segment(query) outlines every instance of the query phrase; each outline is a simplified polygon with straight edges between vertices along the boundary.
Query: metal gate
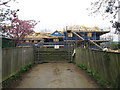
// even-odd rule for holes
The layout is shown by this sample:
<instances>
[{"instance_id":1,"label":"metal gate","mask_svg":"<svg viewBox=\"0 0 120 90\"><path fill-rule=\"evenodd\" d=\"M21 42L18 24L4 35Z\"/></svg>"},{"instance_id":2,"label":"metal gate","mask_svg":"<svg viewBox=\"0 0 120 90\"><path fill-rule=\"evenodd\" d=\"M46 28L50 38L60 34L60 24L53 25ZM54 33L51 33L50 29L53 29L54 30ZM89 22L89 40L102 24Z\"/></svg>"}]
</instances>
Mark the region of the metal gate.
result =
<instances>
[{"instance_id":1,"label":"metal gate","mask_svg":"<svg viewBox=\"0 0 120 90\"><path fill-rule=\"evenodd\" d=\"M35 63L39 63L52 62L71 62L72 60L72 56L74 47L72 46L74 46L73 43L69 42L70 43L66 42L68 43L65 42L64 47L57 48L53 47L49 48L50 47L43 48L45 47L40 48L36 48L35 51Z\"/></svg>"}]
</instances>

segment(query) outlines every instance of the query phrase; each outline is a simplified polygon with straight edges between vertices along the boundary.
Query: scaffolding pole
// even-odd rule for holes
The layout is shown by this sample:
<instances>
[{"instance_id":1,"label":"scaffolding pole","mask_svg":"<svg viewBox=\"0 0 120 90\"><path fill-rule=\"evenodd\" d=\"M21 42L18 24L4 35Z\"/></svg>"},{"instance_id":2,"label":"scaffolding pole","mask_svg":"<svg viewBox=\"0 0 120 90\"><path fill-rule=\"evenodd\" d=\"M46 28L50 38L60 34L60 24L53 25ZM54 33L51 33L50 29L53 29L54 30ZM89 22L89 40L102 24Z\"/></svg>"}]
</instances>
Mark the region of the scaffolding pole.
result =
<instances>
[{"instance_id":1,"label":"scaffolding pole","mask_svg":"<svg viewBox=\"0 0 120 90\"><path fill-rule=\"evenodd\" d=\"M101 49L102 49L102 47L96 43L91 40L87 40L89 41ZM84 38L83 38L75 32L73 30L72 32L81 39L84 40Z\"/></svg>"}]
</instances>

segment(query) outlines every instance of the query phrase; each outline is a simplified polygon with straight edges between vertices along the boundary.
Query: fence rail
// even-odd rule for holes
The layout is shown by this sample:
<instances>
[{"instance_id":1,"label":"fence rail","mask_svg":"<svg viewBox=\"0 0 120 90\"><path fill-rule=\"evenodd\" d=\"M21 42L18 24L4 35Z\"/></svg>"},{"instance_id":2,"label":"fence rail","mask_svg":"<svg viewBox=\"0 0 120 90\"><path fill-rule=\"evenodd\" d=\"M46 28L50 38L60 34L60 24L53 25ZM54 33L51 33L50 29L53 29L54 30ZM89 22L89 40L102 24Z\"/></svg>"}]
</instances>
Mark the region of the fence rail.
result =
<instances>
[{"instance_id":1,"label":"fence rail","mask_svg":"<svg viewBox=\"0 0 120 90\"><path fill-rule=\"evenodd\" d=\"M2 81L6 80L8 78L16 73L20 70L20 68L26 65L30 62L34 60L33 48L27 48L23 47L25 48L6 48L2 49Z\"/></svg>"},{"instance_id":2,"label":"fence rail","mask_svg":"<svg viewBox=\"0 0 120 90\"><path fill-rule=\"evenodd\" d=\"M85 64L83 65L88 66L86 67L94 72L98 72L101 78L102 78L106 81L107 81L113 85L120 85L120 53L110 52L101 51L97 50L92 50L80 48L76 48L76 53L75 60L76 64Z\"/></svg>"}]
</instances>

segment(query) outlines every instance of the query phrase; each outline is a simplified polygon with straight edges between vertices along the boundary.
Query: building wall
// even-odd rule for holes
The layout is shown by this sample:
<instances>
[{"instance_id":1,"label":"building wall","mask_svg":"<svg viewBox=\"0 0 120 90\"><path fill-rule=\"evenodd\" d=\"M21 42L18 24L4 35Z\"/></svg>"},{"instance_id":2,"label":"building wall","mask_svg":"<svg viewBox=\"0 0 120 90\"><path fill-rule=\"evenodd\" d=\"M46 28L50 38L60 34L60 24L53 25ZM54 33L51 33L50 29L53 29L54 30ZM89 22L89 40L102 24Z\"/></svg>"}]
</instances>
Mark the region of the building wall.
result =
<instances>
[{"instance_id":1,"label":"building wall","mask_svg":"<svg viewBox=\"0 0 120 90\"><path fill-rule=\"evenodd\" d=\"M91 40L100 40L100 35L95 33L94 31L94 33L90 33L91 35L91 37L88 37L88 33L76 33L81 36L86 40L90 39ZM65 38L64 40L79 40L81 39L77 36L73 34L72 37L68 37L68 35L69 33L64 32Z\"/></svg>"}]
</instances>

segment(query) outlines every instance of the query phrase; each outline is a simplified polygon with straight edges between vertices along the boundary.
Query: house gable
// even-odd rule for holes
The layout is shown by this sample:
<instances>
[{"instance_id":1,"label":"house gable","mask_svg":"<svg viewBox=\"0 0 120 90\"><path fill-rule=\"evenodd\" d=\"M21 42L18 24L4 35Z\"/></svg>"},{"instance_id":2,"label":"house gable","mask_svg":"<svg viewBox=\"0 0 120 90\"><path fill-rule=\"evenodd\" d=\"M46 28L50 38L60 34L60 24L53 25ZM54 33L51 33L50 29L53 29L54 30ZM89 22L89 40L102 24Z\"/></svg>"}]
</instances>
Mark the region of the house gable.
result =
<instances>
[{"instance_id":1,"label":"house gable","mask_svg":"<svg viewBox=\"0 0 120 90\"><path fill-rule=\"evenodd\" d=\"M56 30L56 31L51 34L53 36L54 36L58 37L63 36L60 32Z\"/></svg>"}]
</instances>

